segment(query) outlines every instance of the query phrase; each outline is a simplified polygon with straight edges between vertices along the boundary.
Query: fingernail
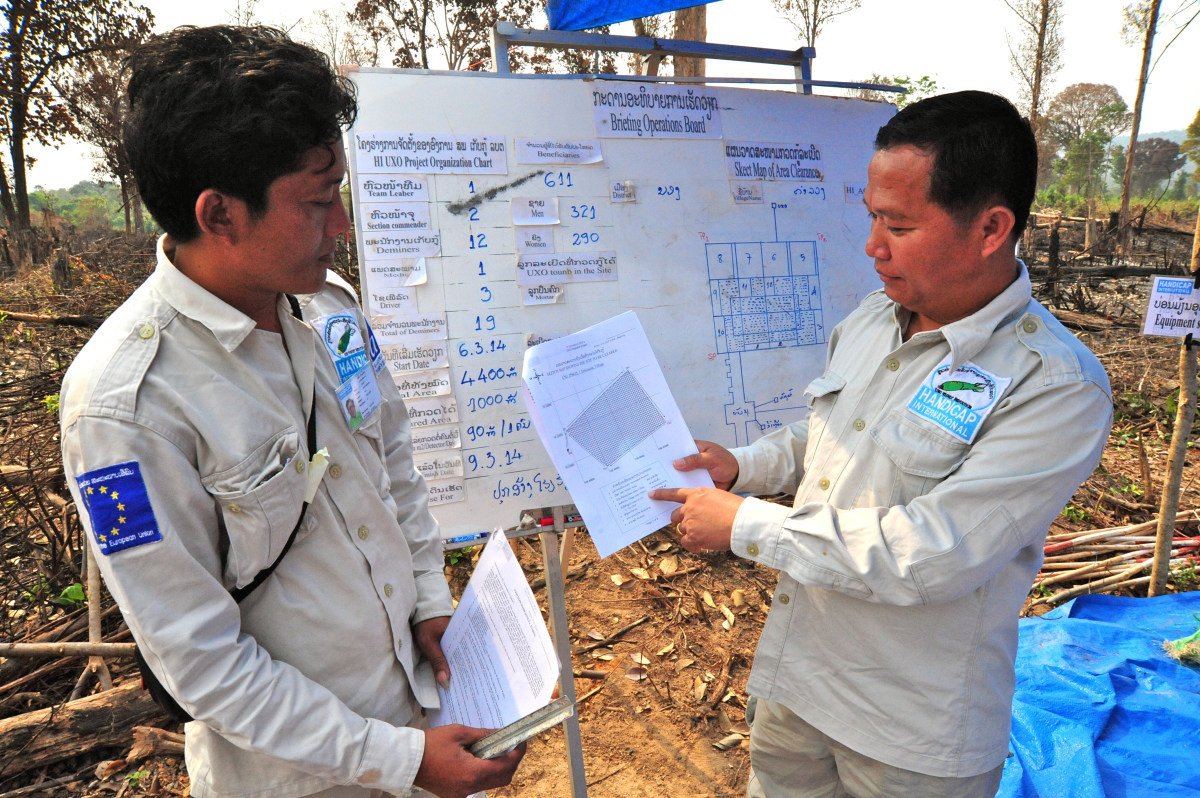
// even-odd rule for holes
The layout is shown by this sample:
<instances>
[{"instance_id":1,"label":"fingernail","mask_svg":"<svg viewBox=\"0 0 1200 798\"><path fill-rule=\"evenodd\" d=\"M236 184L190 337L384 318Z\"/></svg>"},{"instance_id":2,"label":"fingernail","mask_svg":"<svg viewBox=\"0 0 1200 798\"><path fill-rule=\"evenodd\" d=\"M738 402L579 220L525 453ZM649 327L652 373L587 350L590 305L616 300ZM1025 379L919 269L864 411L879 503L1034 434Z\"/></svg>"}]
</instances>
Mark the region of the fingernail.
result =
<instances>
[{"instance_id":1,"label":"fingernail","mask_svg":"<svg viewBox=\"0 0 1200 798\"><path fill-rule=\"evenodd\" d=\"M441 677L437 679L438 686L443 690L448 691L450 688L450 683L449 678Z\"/></svg>"}]
</instances>

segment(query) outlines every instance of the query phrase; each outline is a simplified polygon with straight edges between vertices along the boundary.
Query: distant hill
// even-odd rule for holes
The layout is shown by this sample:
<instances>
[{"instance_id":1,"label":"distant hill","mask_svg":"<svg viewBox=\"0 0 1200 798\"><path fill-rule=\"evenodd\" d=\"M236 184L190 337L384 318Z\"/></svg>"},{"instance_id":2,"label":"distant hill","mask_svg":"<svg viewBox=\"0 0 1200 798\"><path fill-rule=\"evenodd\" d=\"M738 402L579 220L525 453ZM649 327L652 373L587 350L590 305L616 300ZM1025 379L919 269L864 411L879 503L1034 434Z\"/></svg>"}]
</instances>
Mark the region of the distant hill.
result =
<instances>
[{"instance_id":1,"label":"distant hill","mask_svg":"<svg viewBox=\"0 0 1200 798\"><path fill-rule=\"evenodd\" d=\"M1182 143L1186 137L1186 130L1182 129L1162 132L1149 132L1139 131L1139 141L1157 137L1180 143ZM1112 144L1124 147L1128 146L1129 138L1128 134L1112 138Z\"/></svg>"},{"instance_id":2,"label":"distant hill","mask_svg":"<svg viewBox=\"0 0 1200 798\"><path fill-rule=\"evenodd\" d=\"M1139 142L1144 141L1150 138L1161 138L1180 143L1182 143L1186 137L1186 130L1180 129L1162 132L1146 133L1139 131ZM1113 138L1112 144L1124 147L1128 146L1129 138L1128 134ZM1181 168L1183 172L1189 174L1196 170L1197 167L1189 158Z\"/></svg>"}]
</instances>

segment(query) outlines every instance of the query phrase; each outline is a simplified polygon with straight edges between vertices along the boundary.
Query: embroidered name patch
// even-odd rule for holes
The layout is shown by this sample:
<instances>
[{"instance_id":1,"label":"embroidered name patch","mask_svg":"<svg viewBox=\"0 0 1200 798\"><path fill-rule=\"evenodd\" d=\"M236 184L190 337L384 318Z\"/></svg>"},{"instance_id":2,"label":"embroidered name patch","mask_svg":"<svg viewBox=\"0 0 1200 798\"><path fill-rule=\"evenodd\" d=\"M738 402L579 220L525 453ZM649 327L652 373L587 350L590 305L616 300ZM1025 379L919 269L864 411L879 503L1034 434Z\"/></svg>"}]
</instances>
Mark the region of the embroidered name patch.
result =
<instances>
[{"instance_id":1,"label":"embroidered name patch","mask_svg":"<svg viewBox=\"0 0 1200 798\"><path fill-rule=\"evenodd\" d=\"M87 511L100 552L105 555L162 539L138 462L132 461L91 471L77 477L77 483Z\"/></svg>"},{"instance_id":2,"label":"embroidered name patch","mask_svg":"<svg viewBox=\"0 0 1200 798\"><path fill-rule=\"evenodd\" d=\"M973 442L983 421L989 417L1012 378L1002 378L990 373L971 363L967 363L951 371L948 359L931 372L908 405L909 411L936 424L957 438L967 443Z\"/></svg>"}]
</instances>

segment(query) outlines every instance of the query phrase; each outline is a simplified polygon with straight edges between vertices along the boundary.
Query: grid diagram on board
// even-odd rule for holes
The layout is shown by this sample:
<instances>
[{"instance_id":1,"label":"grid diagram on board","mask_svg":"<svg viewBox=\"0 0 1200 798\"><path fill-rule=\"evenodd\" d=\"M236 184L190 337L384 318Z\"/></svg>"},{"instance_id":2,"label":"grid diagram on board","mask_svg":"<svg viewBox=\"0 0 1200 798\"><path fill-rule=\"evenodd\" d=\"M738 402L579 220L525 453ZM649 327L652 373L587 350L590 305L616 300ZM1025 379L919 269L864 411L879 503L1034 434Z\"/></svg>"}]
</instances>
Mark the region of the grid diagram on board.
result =
<instances>
[{"instance_id":1,"label":"grid diagram on board","mask_svg":"<svg viewBox=\"0 0 1200 798\"><path fill-rule=\"evenodd\" d=\"M609 468L666 423L665 418L638 380L630 371L626 370L610 383L566 428L567 434L581 445L587 453Z\"/></svg>"},{"instance_id":2,"label":"grid diagram on board","mask_svg":"<svg viewBox=\"0 0 1200 798\"><path fill-rule=\"evenodd\" d=\"M708 243L706 251L717 352L723 354L819 344L824 343L819 276L815 241Z\"/></svg>"}]
</instances>

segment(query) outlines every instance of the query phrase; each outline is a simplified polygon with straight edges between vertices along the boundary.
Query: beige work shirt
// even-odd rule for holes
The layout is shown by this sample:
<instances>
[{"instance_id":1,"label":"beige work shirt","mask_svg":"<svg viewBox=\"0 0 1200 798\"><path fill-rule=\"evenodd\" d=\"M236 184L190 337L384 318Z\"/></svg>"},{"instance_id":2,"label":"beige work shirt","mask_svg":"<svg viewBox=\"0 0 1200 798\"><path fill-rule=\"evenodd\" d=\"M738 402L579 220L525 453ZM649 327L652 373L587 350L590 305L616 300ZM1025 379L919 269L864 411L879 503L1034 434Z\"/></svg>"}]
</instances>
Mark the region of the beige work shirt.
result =
<instances>
[{"instance_id":1,"label":"beige work shirt","mask_svg":"<svg viewBox=\"0 0 1200 798\"><path fill-rule=\"evenodd\" d=\"M384 403L352 433L334 395L339 382L332 360L309 323L294 319L283 296L278 304L283 336L257 329L253 321L192 282L170 263L160 239L157 270L102 326L69 369L62 390L62 445L69 485L81 511L85 507L76 479L121 464L138 463L148 504L161 538L98 555L103 576L153 670L195 720L186 726L186 756L193 796L289 798L348 783L402 794L410 788L423 755L423 732L406 727L421 704L437 705L431 670L419 665L411 625L452 611L438 527L428 511L425 484L414 468L406 409L386 369L374 375ZM315 396L318 446L328 449L330 464L292 547L274 573L239 607L229 594L275 560L299 518L307 479L306 413ZM305 320L349 309L365 327L350 287L330 272L324 291L302 301ZM100 550L88 513L80 512L94 553Z\"/></svg>"},{"instance_id":2,"label":"beige work shirt","mask_svg":"<svg viewBox=\"0 0 1200 798\"><path fill-rule=\"evenodd\" d=\"M782 703L818 729L854 750L891 765L936 776L967 778L1002 764L1008 748L1018 614L1041 562L1047 528L1099 460L1112 422L1109 382L1096 357L1031 297L1029 278L1022 264L1018 279L983 309L964 319L901 341L908 314L880 292L870 295L830 336L826 371L808 387L812 415L735 452L741 470L735 491L762 494L795 491L792 508L748 498L735 518L732 551L782 571L748 683L748 692Z\"/></svg>"}]
</instances>

